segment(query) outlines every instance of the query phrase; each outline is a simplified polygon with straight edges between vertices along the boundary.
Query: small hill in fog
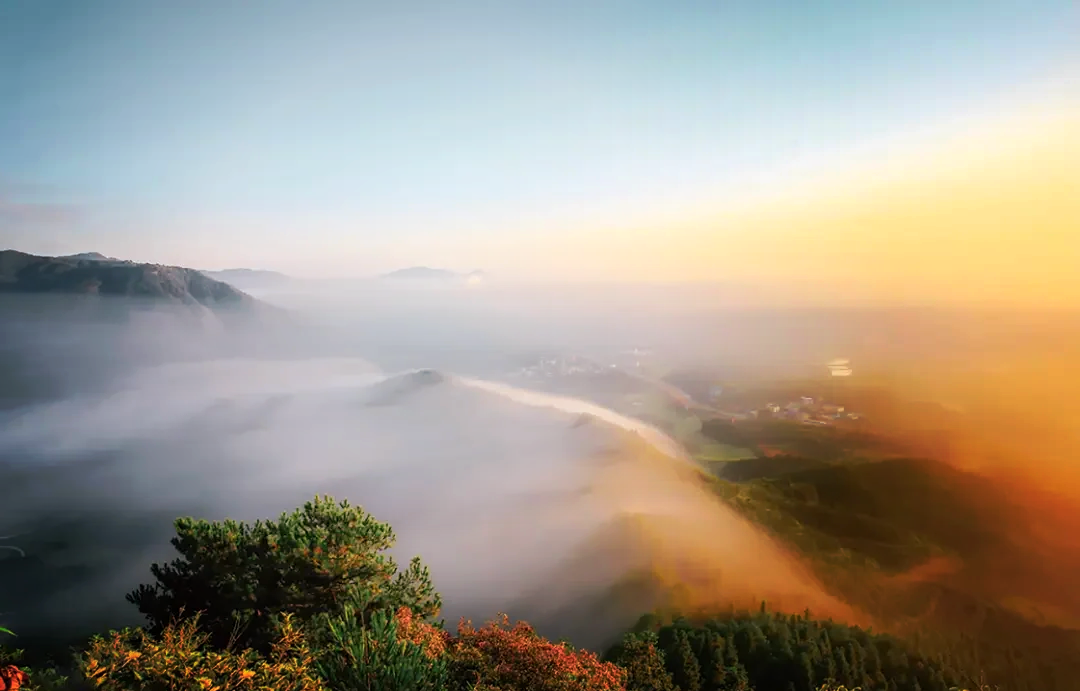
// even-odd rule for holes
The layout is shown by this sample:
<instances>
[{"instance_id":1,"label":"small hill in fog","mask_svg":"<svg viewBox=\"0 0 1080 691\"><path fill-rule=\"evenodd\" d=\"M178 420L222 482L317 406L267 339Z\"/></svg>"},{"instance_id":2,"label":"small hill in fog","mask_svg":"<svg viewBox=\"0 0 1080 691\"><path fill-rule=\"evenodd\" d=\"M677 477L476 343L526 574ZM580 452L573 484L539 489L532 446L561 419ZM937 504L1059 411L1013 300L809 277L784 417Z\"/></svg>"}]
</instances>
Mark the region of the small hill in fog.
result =
<instances>
[{"instance_id":1,"label":"small hill in fog","mask_svg":"<svg viewBox=\"0 0 1080 691\"><path fill-rule=\"evenodd\" d=\"M384 280L402 283L440 285L471 285L483 282L487 276L479 270L466 273L461 273L449 270L420 266L415 266L397 270L383 275L379 278Z\"/></svg>"},{"instance_id":2,"label":"small hill in fog","mask_svg":"<svg viewBox=\"0 0 1080 691\"><path fill-rule=\"evenodd\" d=\"M227 283L243 291L259 291L283 287L293 282L293 278L285 274L275 271L244 268L232 268L215 271L200 271L204 275L215 280Z\"/></svg>"}]
</instances>

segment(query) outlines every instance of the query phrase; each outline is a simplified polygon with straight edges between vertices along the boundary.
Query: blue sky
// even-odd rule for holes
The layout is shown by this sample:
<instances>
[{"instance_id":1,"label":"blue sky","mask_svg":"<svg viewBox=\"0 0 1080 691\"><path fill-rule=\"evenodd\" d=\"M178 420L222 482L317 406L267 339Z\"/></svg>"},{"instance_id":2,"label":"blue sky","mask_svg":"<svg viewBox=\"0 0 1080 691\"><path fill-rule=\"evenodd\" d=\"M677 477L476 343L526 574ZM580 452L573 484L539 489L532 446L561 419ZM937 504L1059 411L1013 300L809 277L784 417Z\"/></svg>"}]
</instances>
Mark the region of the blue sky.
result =
<instances>
[{"instance_id":1,"label":"blue sky","mask_svg":"<svg viewBox=\"0 0 1080 691\"><path fill-rule=\"evenodd\" d=\"M48 253L96 250L138 259L203 266L254 265L301 273L362 273L418 263L557 273L557 266L526 266L518 257L536 237L634 221L663 209L705 205L741 180L796 161L855 150L862 144L952 118L991 113L1042 89L1061 89L1077 59L1080 12L1073 0L653 2L637 1L451 2L191 2L6 0L0 4L0 245Z\"/></svg>"}]
</instances>

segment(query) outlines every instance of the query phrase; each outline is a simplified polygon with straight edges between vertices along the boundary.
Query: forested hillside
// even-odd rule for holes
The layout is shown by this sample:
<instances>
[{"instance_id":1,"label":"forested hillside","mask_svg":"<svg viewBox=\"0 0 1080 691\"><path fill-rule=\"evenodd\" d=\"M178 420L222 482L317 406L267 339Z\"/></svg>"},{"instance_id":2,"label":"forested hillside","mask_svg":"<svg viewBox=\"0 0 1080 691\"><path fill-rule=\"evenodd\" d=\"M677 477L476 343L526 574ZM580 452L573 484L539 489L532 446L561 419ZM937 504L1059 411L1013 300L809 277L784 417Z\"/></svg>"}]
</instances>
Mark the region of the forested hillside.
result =
<instances>
[{"instance_id":1,"label":"forested hillside","mask_svg":"<svg viewBox=\"0 0 1080 691\"><path fill-rule=\"evenodd\" d=\"M174 561L152 566L153 581L127 595L147 620L143 628L101 633L68 655L44 656L5 648L4 688L77 689L257 689L439 689L691 691L804 691L842 686L893 691L940 691L979 684L983 670L943 650L934 650L811 616L768 613L730 612L664 622L657 616L647 617L604 656L544 639L528 625L505 617L478 627L465 620L450 628L437 619L442 604L427 569L417 557L401 568L385 552L396 540L392 529L357 507L318 497L297 511L253 524L177 519ZM1035 679L1027 688L1047 688Z\"/></svg>"},{"instance_id":2,"label":"forested hillside","mask_svg":"<svg viewBox=\"0 0 1080 691\"><path fill-rule=\"evenodd\" d=\"M1027 511L1014 487L925 458L903 457L904 444L873 435L781 423L741 425L714 422L703 430L718 441L755 447L765 442L781 452L712 466L710 485L721 499L804 557L830 589L929 655L940 655L949 670L977 670L1007 689L1074 689L1080 676L1080 633L1067 623L1078 605L1065 578L1046 565L1048 549L1066 571L1076 555L1067 550L1054 514ZM1050 506L1055 498L1047 496L1043 503ZM1044 547L1048 535L1055 547Z\"/></svg>"}]
</instances>

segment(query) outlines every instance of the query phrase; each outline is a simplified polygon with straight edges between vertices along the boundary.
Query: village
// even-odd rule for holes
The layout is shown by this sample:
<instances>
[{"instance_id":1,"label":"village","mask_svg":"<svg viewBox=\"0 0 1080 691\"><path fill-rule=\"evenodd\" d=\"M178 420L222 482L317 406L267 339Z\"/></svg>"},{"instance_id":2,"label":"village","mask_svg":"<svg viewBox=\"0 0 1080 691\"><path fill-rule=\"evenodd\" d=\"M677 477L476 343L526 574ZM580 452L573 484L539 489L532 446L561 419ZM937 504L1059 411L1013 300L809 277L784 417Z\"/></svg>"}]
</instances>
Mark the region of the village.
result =
<instances>
[{"instance_id":1,"label":"village","mask_svg":"<svg viewBox=\"0 0 1080 691\"><path fill-rule=\"evenodd\" d=\"M721 384L702 379L672 382L669 378L656 376L657 369L650 349L634 348L618 352L606 362L580 355L550 356L538 358L510 373L512 379L539 386L590 382L598 387L596 392L604 405L612 402L600 391L609 389L613 377L623 381L623 395L643 388L660 394L672 407L689 412L703 419L725 419L735 422L751 420L786 420L811 425L835 425L863 419L862 413L846 409L844 405L813 396L801 395L781 403L747 404L744 396L734 396ZM829 363L831 377L850 375L851 371L845 360ZM640 396L631 396L631 406L636 409L644 404ZM843 363L843 372L837 376L837 363ZM575 386L575 392L580 396L582 389ZM606 381L607 386L599 386L601 381Z\"/></svg>"},{"instance_id":2,"label":"village","mask_svg":"<svg viewBox=\"0 0 1080 691\"><path fill-rule=\"evenodd\" d=\"M860 413L847 411L845 406L808 396L802 396L795 400L782 405L770 402L758 408L741 409L733 412L722 410L717 411L717 417L729 417L732 422L751 419L768 419L789 420L814 425L829 425L848 420L858 420L863 417ZM721 400L715 400L714 405L720 404Z\"/></svg>"}]
</instances>

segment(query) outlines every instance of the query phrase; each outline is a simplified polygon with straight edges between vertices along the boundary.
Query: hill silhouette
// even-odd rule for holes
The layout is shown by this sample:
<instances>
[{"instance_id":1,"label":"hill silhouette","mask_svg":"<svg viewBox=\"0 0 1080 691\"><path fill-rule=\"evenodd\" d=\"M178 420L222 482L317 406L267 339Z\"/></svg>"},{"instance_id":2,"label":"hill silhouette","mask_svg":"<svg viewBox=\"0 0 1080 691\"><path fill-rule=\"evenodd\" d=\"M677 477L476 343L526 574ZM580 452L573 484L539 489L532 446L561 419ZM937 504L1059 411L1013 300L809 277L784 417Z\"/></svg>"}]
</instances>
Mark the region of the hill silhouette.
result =
<instances>
[{"instance_id":1,"label":"hill silhouette","mask_svg":"<svg viewBox=\"0 0 1080 691\"><path fill-rule=\"evenodd\" d=\"M75 255L68 257L47 257L28 254L13 250L0 251L0 292L20 294L47 294L51 293L145 298L188 305L197 304L210 308L254 304L254 299L227 283L211 278L196 270L180 267L116 260L96 255Z\"/></svg>"}]
</instances>

